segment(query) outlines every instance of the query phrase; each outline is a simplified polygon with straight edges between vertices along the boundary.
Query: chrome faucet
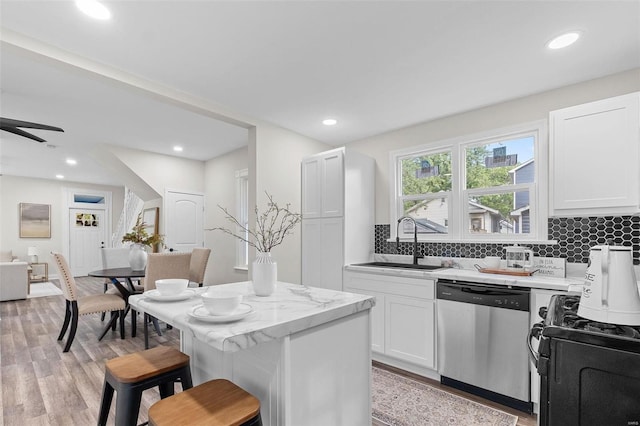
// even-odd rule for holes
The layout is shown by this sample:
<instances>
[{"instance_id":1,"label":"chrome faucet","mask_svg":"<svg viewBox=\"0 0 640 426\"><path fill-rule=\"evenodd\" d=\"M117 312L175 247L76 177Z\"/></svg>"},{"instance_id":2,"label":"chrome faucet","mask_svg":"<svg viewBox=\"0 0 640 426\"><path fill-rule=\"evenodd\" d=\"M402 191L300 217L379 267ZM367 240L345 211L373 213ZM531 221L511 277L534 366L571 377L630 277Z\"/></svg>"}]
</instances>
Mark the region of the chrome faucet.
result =
<instances>
[{"instance_id":1,"label":"chrome faucet","mask_svg":"<svg viewBox=\"0 0 640 426\"><path fill-rule=\"evenodd\" d=\"M404 216L397 220L396 241L396 253L400 242L399 231L399 227L401 223L405 220L409 220L413 223L414 227L414 233L413 256L413 264L416 265L418 264L418 259L423 257L422 255L418 255L417 227L415 219L409 216Z\"/></svg>"}]
</instances>

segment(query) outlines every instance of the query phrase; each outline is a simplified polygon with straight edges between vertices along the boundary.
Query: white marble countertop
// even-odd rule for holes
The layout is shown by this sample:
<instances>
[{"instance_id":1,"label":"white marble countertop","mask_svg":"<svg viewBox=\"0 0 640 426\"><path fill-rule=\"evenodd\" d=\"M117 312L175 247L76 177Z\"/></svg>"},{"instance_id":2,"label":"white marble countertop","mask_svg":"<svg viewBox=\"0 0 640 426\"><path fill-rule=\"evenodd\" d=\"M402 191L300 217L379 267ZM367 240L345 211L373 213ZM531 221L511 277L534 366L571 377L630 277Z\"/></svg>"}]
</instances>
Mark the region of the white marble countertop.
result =
<instances>
[{"instance_id":1,"label":"white marble countertop","mask_svg":"<svg viewBox=\"0 0 640 426\"><path fill-rule=\"evenodd\" d=\"M255 296L250 282L236 283L212 286L215 289L237 291L244 295L242 303L250 305L255 312L238 321L226 323L206 323L191 317L187 314L192 307L202 303L199 295L210 287L197 288L195 296L185 301L171 302L159 302L150 299L143 294L130 296L129 302L136 311L148 313L186 333L192 333L194 337L221 351L233 352L295 333L372 308L375 304L375 298L370 296L310 287L294 284L278 282L274 294L267 297Z\"/></svg>"},{"instance_id":2,"label":"white marble countertop","mask_svg":"<svg viewBox=\"0 0 640 426\"><path fill-rule=\"evenodd\" d=\"M529 277L482 273L475 269L473 265L479 263L480 259L457 259L458 268L444 268L432 270L394 268L348 265L344 270L395 276L428 279L447 279L471 281L481 283L532 288L551 290L567 291L570 286L581 286L585 281L578 277L559 278L533 275ZM411 256L404 256L384 255L375 260L403 263L411 263ZM427 264L431 262L420 262Z\"/></svg>"}]
</instances>

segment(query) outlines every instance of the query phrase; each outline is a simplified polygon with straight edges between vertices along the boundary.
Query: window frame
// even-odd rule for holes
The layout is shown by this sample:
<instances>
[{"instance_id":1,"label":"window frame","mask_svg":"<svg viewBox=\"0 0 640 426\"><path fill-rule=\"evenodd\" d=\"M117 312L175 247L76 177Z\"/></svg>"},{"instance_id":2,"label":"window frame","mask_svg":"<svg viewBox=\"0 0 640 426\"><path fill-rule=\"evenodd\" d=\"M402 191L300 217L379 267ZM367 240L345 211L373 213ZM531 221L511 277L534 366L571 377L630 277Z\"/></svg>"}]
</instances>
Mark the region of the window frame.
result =
<instances>
[{"instance_id":1,"label":"window frame","mask_svg":"<svg viewBox=\"0 0 640 426\"><path fill-rule=\"evenodd\" d=\"M248 226L248 217L249 213L248 206L249 202L248 197L248 169L244 169L235 171L236 191L236 216L240 222L246 226ZM235 269L248 270L248 243L237 238L236 239ZM241 227L236 224L236 232L239 236L245 234L245 238L247 238L246 231Z\"/></svg>"},{"instance_id":2,"label":"window frame","mask_svg":"<svg viewBox=\"0 0 640 426\"><path fill-rule=\"evenodd\" d=\"M390 195L390 241L394 241L397 235L403 241L413 240L413 234L397 232L397 221L404 212L403 201L410 199L426 199L441 198L441 193L402 196L402 176L401 163L404 159L421 155L429 155L451 150L452 187L449 196L449 220L448 233L436 235L418 234L418 240L422 242L521 242L538 243L547 242L548 198L548 141L547 120L540 120L463 136L389 152L391 188ZM504 140L515 139L527 136L534 136L534 181L530 183L515 184L493 187L466 189L466 148L484 145ZM529 234L476 234L471 232L468 225L468 194L515 192L529 190L529 201L531 218Z\"/></svg>"}]
</instances>

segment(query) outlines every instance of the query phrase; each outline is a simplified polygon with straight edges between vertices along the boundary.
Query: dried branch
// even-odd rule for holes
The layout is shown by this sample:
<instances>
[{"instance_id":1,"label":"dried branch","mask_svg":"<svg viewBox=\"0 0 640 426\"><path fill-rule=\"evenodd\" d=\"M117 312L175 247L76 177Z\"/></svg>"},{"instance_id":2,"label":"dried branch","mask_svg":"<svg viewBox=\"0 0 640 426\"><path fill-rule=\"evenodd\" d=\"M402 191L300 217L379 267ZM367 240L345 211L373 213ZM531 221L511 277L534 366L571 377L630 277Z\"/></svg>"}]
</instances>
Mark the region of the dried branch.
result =
<instances>
[{"instance_id":1,"label":"dried branch","mask_svg":"<svg viewBox=\"0 0 640 426\"><path fill-rule=\"evenodd\" d=\"M257 206L255 208L256 220L256 224L254 228L246 227L241 223L224 207L218 206L224 213L226 219L234 225L236 229L241 229L241 233L235 232L227 228L219 227L204 229L208 231L215 230L219 230L240 240L245 242L260 252L269 252L284 241L285 236L293 233L293 229L301 220L301 215L291 211L290 204L286 204L284 208L279 207L271 195L265 192L268 199L266 211L260 213ZM248 237L245 237L245 232Z\"/></svg>"}]
</instances>

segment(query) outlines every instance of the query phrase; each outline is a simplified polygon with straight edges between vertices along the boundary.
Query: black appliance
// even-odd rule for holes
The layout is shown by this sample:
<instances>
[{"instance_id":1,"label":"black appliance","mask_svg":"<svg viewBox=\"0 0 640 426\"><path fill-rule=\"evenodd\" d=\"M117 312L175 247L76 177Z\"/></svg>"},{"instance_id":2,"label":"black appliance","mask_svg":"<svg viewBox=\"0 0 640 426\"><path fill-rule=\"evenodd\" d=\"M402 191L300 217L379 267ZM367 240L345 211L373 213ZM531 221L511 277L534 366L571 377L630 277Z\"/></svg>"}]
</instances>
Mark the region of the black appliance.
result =
<instances>
[{"instance_id":1,"label":"black appliance","mask_svg":"<svg viewBox=\"0 0 640 426\"><path fill-rule=\"evenodd\" d=\"M634 327L596 322L577 316L580 296L566 295L553 295L549 307L540 309L540 315L544 320L533 325L528 338L529 352L540 376L540 402L539 425L544 426L621 426L640 425L640 327ZM532 338L539 339L538 352L534 350L531 343Z\"/></svg>"}]
</instances>

